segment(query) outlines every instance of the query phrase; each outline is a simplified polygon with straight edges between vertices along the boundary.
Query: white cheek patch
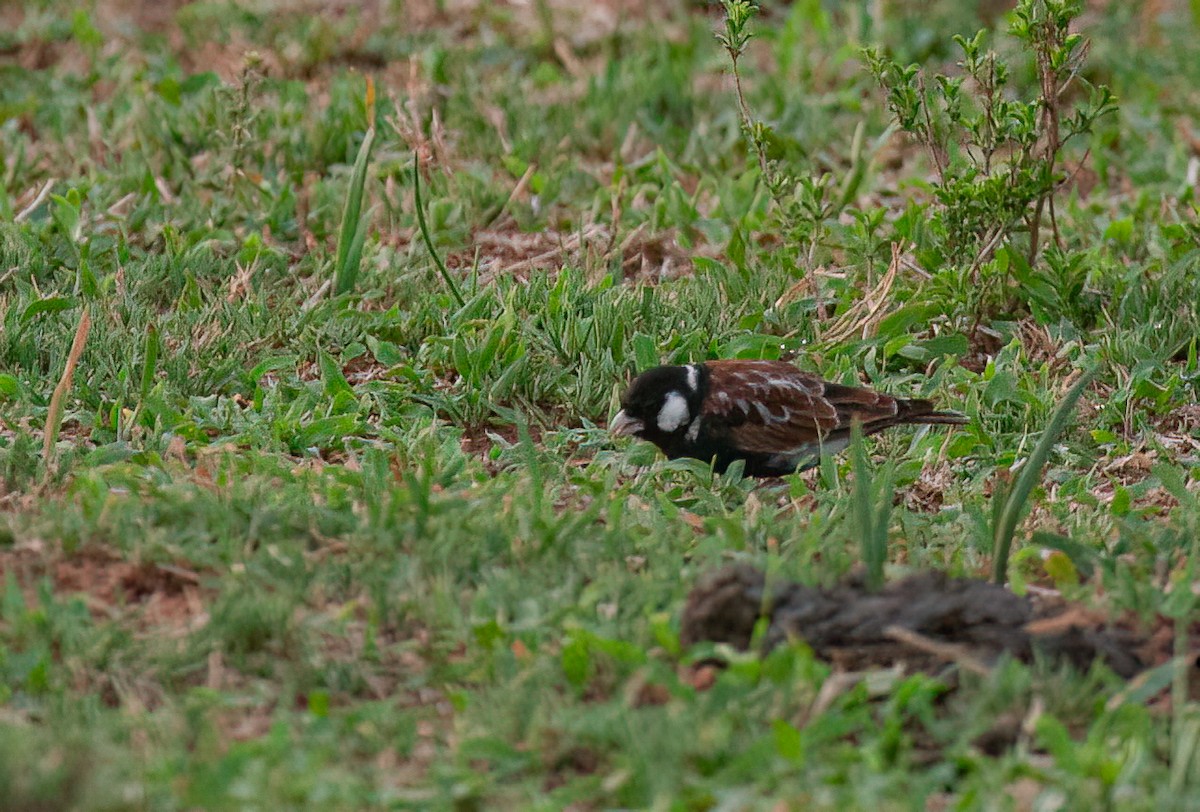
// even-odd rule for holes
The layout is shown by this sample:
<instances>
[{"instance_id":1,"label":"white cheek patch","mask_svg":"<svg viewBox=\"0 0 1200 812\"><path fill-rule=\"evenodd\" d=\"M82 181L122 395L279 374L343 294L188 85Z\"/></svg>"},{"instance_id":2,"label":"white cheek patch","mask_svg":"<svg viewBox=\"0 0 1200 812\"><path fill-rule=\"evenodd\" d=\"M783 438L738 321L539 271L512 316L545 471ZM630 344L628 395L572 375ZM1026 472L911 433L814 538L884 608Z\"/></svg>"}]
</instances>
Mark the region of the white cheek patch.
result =
<instances>
[{"instance_id":1,"label":"white cheek patch","mask_svg":"<svg viewBox=\"0 0 1200 812\"><path fill-rule=\"evenodd\" d=\"M657 427L664 432L673 432L689 420L690 415L686 399L679 392L670 392L667 397L657 416Z\"/></svg>"}]
</instances>

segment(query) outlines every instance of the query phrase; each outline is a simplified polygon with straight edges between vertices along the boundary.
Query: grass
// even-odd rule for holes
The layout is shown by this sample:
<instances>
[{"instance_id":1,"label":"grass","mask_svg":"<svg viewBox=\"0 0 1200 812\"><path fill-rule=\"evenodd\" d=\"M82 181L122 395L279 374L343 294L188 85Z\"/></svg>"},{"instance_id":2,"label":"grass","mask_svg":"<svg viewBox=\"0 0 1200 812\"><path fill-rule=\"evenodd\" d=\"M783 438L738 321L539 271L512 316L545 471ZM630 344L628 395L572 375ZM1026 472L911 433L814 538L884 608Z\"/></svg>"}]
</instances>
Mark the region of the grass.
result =
<instances>
[{"instance_id":1,"label":"grass","mask_svg":"<svg viewBox=\"0 0 1200 812\"><path fill-rule=\"evenodd\" d=\"M740 659L703 685L677 641L679 607L696 577L733 558L806 582L834 582L860 563L855 477L847 456L770 488L657 457L650 446L611 442L602 428L630 371L653 363L723 357L786 357L829 378L937 400L972 417L960 431L900 431L864 445L895 479L884 574L929 566L986 578L991 570L996 475L1025 461L1081 366L1097 370L1031 494L1007 567L1012 588L1049 587L1105 611L1170 618L1186 651L1198 530L1200 230L1196 210L1198 19L1186 4L1116 4L1079 21L1091 42L1087 78L1111 86L1121 107L1066 154L1076 171L1055 209L1060 242L1030 264L1018 233L978 270L1001 285L984 313L969 267L930 261L928 153L892 130L885 99L858 56L867 43L936 71L954 71L953 37L987 24L963 3L868 16L866 4L770 4L738 62L747 108L770 126L766 155L811 182L785 207L764 190L713 16L698 4L665 3L623 12L565 4L365 4L341 14L278 4L28 1L0 8L0 766L0 805L16 809L1009 808L1186 809L1195 807L1199 708L1176 673L1139 692L1100 670L1084 675L1008 663L948 694L932 677L882 675L821 697L832 671L800 646ZM863 331L840 319L880 286L896 243L912 245ZM991 755L976 743L998 717L1028 721L1018 747ZM1016 90L1036 89L1036 69L1000 37Z\"/></svg>"}]
</instances>

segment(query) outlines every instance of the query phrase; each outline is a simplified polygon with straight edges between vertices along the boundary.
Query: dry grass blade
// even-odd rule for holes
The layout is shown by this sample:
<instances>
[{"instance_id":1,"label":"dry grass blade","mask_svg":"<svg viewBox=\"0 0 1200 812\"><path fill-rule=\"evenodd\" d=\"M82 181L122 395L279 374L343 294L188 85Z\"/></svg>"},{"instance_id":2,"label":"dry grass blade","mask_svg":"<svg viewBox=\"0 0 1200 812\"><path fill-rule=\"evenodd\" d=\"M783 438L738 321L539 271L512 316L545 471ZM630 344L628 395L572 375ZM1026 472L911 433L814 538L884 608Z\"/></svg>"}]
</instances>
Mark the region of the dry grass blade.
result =
<instances>
[{"instance_id":1,"label":"dry grass blade","mask_svg":"<svg viewBox=\"0 0 1200 812\"><path fill-rule=\"evenodd\" d=\"M48 411L44 431L43 459L47 476L54 471L54 458L53 454L60 429L61 418L65 400L72 386L74 372L87 340L91 322L88 308L84 305L74 338L61 377L53 392Z\"/></svg>"},{"instance_id":2,"label":"dry grass blade","mask_svg":"<svg viewBox=\"0 0 1200 812\"><path fill-rule=\"evenodd\" d=\"M892 243L891 250L891 260L887 271L877 285L831 324L820 332L820 340L831 343L840 343L857 336L863 339L869 338L874 333L885 314L884 309L902 263L902 256L906 247L905 242Z\"/></svg>"},{"instance_id":3,"label":"dry grass blade","mask_svg":"<svg viewBox=\"0 0 1200 812\"><path fill-rule=\"evenodd\" d=\"M807 295L811 294L814 288L813 278L822 276L826 271L823 266L808 274L792 285L774 301L774 307L778 309L790 304Z\"/></svg>"},{"instance_id":4,"label":"dry grass blade","mask_svg":"<svg viewBox=\"0 0 1200 812\"><path fill-rule=\"evenodd\" d=\"M796 721L796 727L802 727L832 709L837 699L862 683L868 683L868 695L878 695L881 691L885 692L905 677L904 666L898 663L889 668L864 671L834 671L822 684L817 696Z\"/></svg>"},{"instance_id":5,"label":"dry grass blade","mask_svg":"<svg viewBox=\"0 0 1200 812\"><path fill-rule=\"evenodd\" d=\"M1112 695L1105 704L1105 710L1112 712L1127 704L1143 704L1158 696L1166 689L1170 688L1177 675L1181 672L1185 674L1194 663L1195 655L1184 655L1174 657L1138 675L1127 683L1123 688Z\"/></svg>"},{"instance_id":6,"label":"dry grass blade","mask_svg":"<svg viewBox=\"0 0 1200 812\"><path fill-rule=\"evenodd\" d=\"M992 670L976 657L965 647L961 645L935 640L910 629L895 625L891 625L884 630L884 635L916 650L956 664L966 670L981 676L989 676Z\"/></svg>"},{"instance_id":7,"label":"dry grass blade","mask_svg":"<svg viewBox=\"0 0 1200 812\"><path fill-rule=\"evenodd\" d=\"M33 198L22 210L15 215L14 221L18 223L24 222L38 207L42 205L49 196L54 186L58 182L57 178L51 178L46 181Z\"/></svg>"}]
</instances>

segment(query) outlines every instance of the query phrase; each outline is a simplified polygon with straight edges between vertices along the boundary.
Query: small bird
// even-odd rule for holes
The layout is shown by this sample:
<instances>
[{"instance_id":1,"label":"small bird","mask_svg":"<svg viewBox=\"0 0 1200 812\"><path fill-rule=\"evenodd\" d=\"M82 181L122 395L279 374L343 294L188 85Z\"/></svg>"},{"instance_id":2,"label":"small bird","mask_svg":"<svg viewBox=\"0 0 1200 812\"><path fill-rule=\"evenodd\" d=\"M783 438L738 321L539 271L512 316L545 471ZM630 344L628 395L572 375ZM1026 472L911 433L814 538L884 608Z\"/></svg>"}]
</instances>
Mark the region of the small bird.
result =
<instances>
[{"instance_id":1,"label":"small bird","mask_svg":"<svg viewBox=\"0 0 1200 812\"><path fill-rule=\"evenodd\" d=\"M653 443L670 458L689 457L713 462L716 471L721 474L736 460L744 460L744 476L776 477L815 466L822 454L835 454L849 445L852 422L860 421L864 435L902 424L966 424L967 416L954 411L937 411L929 400L896 398L873 390L831 383L779 360L723 360L679 366L659 366L643 372L632 381L608 430L615 436L635 436Z\"/></svg>"}]
</instances>

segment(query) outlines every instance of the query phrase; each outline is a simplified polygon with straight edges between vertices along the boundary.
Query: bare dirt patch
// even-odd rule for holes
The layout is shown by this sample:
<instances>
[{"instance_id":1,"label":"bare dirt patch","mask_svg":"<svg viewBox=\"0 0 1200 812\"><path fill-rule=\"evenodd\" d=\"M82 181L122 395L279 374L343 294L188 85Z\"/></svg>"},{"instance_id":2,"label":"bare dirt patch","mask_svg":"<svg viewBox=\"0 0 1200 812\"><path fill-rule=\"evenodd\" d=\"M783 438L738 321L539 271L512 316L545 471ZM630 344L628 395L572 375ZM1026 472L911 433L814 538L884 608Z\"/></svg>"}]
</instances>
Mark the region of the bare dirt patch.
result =
<instances>
[{"instance_id":1,"label":"bare dirt patch","mask_svg":"<svg viewBox=\"0 0 1200 812\"><path fill-rule=\"evenodd\" d=\"M917 478L902 494L902 502L910 511L933 513L939 511L945 503L945 492L954 483L954 470L949 464L943 462L931 467L923 468Z\"/></svg>"},{"instance_id":2,"label":"bare dirt patch","mask_svg":"<svg viewBox=\"0 0 1200 812\"><path fill-rule=\"evenodd\" d=\"M98 546L90 546L76 554L42 553L32 549L14 549L0 552L0 578L13 576L28 601L36 602L36 584L44 578L49 578L57 595L78 594L96 617L119 617L124 610L135 609L138 627L144 628L185 630L201 624L207 620L203 590L199 574L185 567L171 564L127 561L114 551Z\"/></svg>"},{"instance_id":3,"label":"bare dirt patch","mask_svg":"<svg viewBox=\"0 0 1200 812\"><path fill-rule=\"evenodd\" d=\"M1192 440L1196 449L1200 451L1200 426L1200 404L1190 404L1174 410L1157 421L1156 430L1167 435L1177 435Z\"/></svg>"}]
</instances>

